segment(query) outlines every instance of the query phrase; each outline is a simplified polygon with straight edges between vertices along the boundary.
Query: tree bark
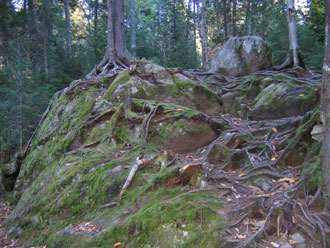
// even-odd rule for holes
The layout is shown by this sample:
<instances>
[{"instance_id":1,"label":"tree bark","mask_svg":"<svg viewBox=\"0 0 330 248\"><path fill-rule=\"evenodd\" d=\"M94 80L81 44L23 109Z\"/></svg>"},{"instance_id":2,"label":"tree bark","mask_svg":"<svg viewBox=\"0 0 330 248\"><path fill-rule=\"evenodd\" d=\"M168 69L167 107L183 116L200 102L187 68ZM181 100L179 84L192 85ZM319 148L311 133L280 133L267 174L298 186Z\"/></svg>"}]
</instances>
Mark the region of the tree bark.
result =
<instances>
[{"instance_id":1,"label":"tree bark","mask_svg":"<svg viewBox=\"0 0 330 248\"><path fill-rule=\"evenodd\" d=\"M193 27L194 31L193 29L194 37L194 52L198 51L196 50L197 48L197 34L196 19L196 2L193 0L192 0L193 8Z\"/></svg>"},{"instance_id":2,"label":"tree bark","mask_svg":"<svg viewBox=\"0 0 330 248\"><path fill-rule=\"evenodd\" d=\"M32 63L32 67L35 72L38 70L38 50L36 46L37 43L38 45L37 28L35 14L34 3L35 5L34 0L28 0L28 18L27 27L29 39L29 47L28 56L30 59Z\"/></svg>"},{"instance_id":3,"label":"tree bark","mask_svg":"<svg viewBox=\"0 0 330 248\"><path fill-rule=\"evenodd\" d=\"M98 51L97 40L98 21L99 2L97 1L99 0L95 0L94 13L94 35L93 44L94 54L96 61L97 61L99 53Z\"/></svg>"},{"instance_id":4,"label":"tree bark","mask_svg":"<svg viewBox=\"0 0 330 248\"><path fill-rule=\"evenodd\" d=\"M99 5L98 0L95 0L94 15L94 31L95 35L96 35L98 24L98 11Z\"/></svg>"},{"instance_id":5,"label":"tree bark","mask_svg":"<svg viewBox=\"0 0 330 248\"><path fill-rule=\"evenodd\" d=\"M227 7L227 0L223 0L223 4L224 22L223 26L224 24L224 32L225 40L229 39L228 38L228 22Z\"/></svg>"},{"instance_id":6,"label":"tree bark","mask_svg":"<svg viewBox=\"0 0 330 248\"><path fill-rule=\"evenodd\" d=\"M289 31L289 35L290 49L292 50L293 54L294 67L297 67L299 63L298 54L298 44L297 31L295 17L295 11L294 0L287 0L287 14Z\"/></svg>"},{"instance_id":7,"label":"tree bark","mask_svg":"<svg viewBox=\"0 0 330 248\"><path fill-rule=\"evenodd\" d=\"M44 3L43 10L42 26L43 28L42 36L43 48L44 65L44 69L45 73L48 73L49 71L48 64L48 60L47 43L47 37L48 31L46 25L46 20L48 13L48 8L47 4L49 4L49 2L47 0L45 5Z\"/></svg>"},{"instance_id":8,"label":"tree bark","mask_svg":"<svg viewBox=\"0 0 330 248\"><path fill-rule=\"evenodd\" d=\"M324 209L326 211L330 211L330 0L325 0L325 6L326 10L325 14L326 20L326 30L324 58L323 71L323 81L321 99L321 115L325 125L325 134L322 147L321 154L321 166L323 181L323 194L325 202Z\"/></svg>"},{"instance_id":9,"label":"tree bark","mask_svg":"<svg viewBox=\"0 0 330 248\"><path fill-rule=\"evenodd\" d=\"M288 55L286 59L281 65L272 67L275 70L279 70L292 67L295 68L300 67L305 69L306 68L303 60L303 57L299 49L298 43L297 30L295 16L295 11L294 0L287 0L287 16L289 32L289 41L290 49Z\"/></svg>"},{"instance_id":10,"label":"tree bark","mask_svg":"<svg viewBox=\"0 0 330 248\"><path fill-rule=\"evenodd\" d=\"M67 54L71 59L72 55L72 43L70 33L71 29L70 18L70 11L69 0L65 0L65 12L66 26L66 44L67 48L66 49Z\"/></svg>"},{"instance_id":11,"label":"tree bark","mask_svg":"<svg viewBox=\"0 0 330 248\"><path fill-rule=\"evenodd\" d=\"M135 14L135 2L136 1L132 0L130 2L130 11L131 29L131 48L133 57L136 57L136 31Z\"/></svg>"},{"instance_id":12,"label":"tree bark","mask_svg":"<svg viewBox=\"0 0 330 248\"><path fill-rule=\"evenodd\" d=\"M248 0L246 3L246 10L245 17L244 30L244 34L247 35L249 31L249 28L250 18L251 20L250 15L250 4L251 4L250 0Z\"/></svg>"},{"instance_id":13,"label":"tree bark","mask_svg":"<svg viewBox=\"0 0 330 248\"><path fill-rule=\"evenodd\" d=\"M293 67L300 67L298 66L305 68L305 66L302 60L302 56L300 55L298 43L297 31L295 15L295 9L294 0L287 0L287 14L289 33L290 52L290 56L292 56L293 62Z\"/></svg>"},{"instance_id":14,"label":"tree bark","mask_svg":"<svg viewBox=\"0 0 330 248\"><path fill-rule=\"evenodd\" d=\"M252 1L251 4L251 11L250 22L249 33L247 34L251 35L255 35L256 33L256 27L255 29L257 16L258 11L257 9L259 1L257 0L256 1Z\"/></svg>"},{"instance_id":15,"label":"tree bark","mask_svg":"<svg viewBox=\"0 0 330 248\"><path fill-rule=\"evenodd\" d=\"M205 69L209 69L210 65L209 51L208 46L208 36L207 17L207 11L206 0L202 0L201 3L201 17L200 32L202 48L202 56L203 66Z\"/></svg>"},{"instance_id":16,"label":"tree bark","mask_svg":"<svg viewBox=\"0 0 330 248\"><path fill-rule=\"evenodd\" d=\"M132 56L127 49L126 42L125 32L124 13L124 1L120 0L107 0L107 8L108 12L107 23L108 26L106 51L103 59L96 67L93 71L86 76L100 75L108 73L110 71L114 71L120 68L126 68L129 64Z\"/></svg>"},{"instance_id":17,"label":"tree bark","mask_svg":"<svg viewBox=\"0 0 330 248\"><path fill-rule=\"evenodd\" d=\"M232 1L233 5L233 17L232 21L233 29L233 36L236 36L237 34L237 25L236 27L237 15L236 11L237 9L237 4L236 0L234 0Z\"/></svg>"}]
</instances>

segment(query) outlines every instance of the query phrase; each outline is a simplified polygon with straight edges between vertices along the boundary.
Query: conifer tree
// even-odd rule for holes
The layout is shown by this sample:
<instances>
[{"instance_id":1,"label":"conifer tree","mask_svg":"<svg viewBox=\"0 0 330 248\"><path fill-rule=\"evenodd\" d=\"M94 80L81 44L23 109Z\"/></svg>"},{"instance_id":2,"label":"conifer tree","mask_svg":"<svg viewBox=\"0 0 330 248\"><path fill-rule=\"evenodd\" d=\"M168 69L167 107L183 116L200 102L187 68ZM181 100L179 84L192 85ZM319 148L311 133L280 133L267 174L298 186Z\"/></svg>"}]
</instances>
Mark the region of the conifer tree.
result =
<instances>
[{"instance_id":1,"label":"conifer tree","mask_svg":"<svg viewBox=\"0 0 330 248\"><path fill-rule=\"evenodd\" d=\"M126 68L129 64L132 57L128 50L127 50L125 33L124 10L124 1L118 0L107 0L107 8L108 12L107 19L107 42L106 51L103 59L98 65L88 76L104 74L108 73L110 71L115 71L119 68Z\"/></svg>"}]
</instances>

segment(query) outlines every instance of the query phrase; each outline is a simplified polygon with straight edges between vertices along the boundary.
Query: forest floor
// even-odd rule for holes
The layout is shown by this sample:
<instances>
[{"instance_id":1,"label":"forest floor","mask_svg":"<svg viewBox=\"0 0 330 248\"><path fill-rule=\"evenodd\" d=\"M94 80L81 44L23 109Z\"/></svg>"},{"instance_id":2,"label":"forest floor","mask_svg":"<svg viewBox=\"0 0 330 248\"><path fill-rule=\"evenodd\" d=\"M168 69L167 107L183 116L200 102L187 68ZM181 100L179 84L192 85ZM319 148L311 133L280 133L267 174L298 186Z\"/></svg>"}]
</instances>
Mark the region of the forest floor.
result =
<instances>
[{"instance_id":1,"label":"forest floor","mask_svg":"<svg viewBox=\"0 0 330 248\"><path fill-rule=\"evenodd\" d=\"M0 247L9 248L25 248L25 246L20 243L18 239L13 239L9 238L7 234L6 235L6 230L3 226L3 224L7 218L8 218L12 211L13 207L11 207L8 201L0 201Z\"/></svg>"}]
</instances>

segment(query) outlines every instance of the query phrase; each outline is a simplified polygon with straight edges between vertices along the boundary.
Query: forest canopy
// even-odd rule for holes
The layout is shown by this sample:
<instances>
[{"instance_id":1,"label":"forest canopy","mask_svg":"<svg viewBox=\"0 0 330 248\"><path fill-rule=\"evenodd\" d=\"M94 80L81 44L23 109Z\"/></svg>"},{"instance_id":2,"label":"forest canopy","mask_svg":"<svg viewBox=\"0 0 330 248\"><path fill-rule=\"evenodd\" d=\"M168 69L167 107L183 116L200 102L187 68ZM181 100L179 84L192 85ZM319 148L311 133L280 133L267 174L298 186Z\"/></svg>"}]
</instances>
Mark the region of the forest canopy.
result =
<instances>
[{"instance_id":1,"label":"forest canopy","mask_svg":"<svg viewBox=\"0 0 330 248\"><path fill-rule=\"evenodd\" d=\"M1 0L0 5L0 148L2 162L8 162L15 151L22 148L33 132L52 95L57 91L65 87L73 80L83 77L101 61L105 52L107 31L107 11L106 0ZM271 44L274 64L280 64L285 60L289 48L286 1L260 0L209 0L205 1L183 0L126 0L125 5L125 23L127 47L137 59L150 60L167 67L173 67L207 69L210 57L232 36L259 35ZM306 2L300 1L296 15L299 47L304 57L306 66L312 70L321 70L323 61L325 20L325 8L323 0L311 0ZM133 2L135 6L131 8Z\"/></svg>"}]
</instances>

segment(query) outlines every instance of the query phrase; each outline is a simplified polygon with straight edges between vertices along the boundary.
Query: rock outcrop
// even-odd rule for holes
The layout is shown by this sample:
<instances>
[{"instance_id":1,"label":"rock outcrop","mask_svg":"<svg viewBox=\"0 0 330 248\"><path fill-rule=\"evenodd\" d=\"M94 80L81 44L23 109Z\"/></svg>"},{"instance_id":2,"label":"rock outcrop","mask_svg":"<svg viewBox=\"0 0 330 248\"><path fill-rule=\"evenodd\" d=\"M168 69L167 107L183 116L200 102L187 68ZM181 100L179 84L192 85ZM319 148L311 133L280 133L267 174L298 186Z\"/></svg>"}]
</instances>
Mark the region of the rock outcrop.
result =
<instances>
[{"instance_id":1,"label":"rock outcrop","mask_svg":"<svg viewBox=\"0 0 330 248\"><path fill-rule=\"evenodd\" d=\"M266 210L272 200L271 195L279 196L299 180L298 176L279 167L283 171L254 174L259 168L268 169L265 165L274 166L289 159L295 161L298 155L285 156L283 160L278 154L287 152L297 141L286 138L289 133L296 140L297 127L302 126L299 132L313 123L316 113L304 113L298 106L288 112L270 109L279 98L288 109L287 100L295 97L294 104L301 104L298 100L306 98L311 105L303 111L311 110L317 101L320 83L300 84L289 73L270 75L251 75L229 81L217 73L209 77L201 72L189 72L178 69L167 69L149 62L137 61L129 68L114 75L74 81L69 87L55 94L35 134L28 145L15 186L14 195L17 204L6 224L12 236L17 236L29 246L44 245L48 247L107 247L123 244L127 247L217 247L232 246L234 238L240 242L247 240L246 227L239 229L232 223L240 218L238 210L251 211L249 222L259 224L265 219ZM260 206L251 204L251 199L267 194L262 211ZM295 116L274 121L266 120L271 114L275 117ZM281 173L286 173L288 182L282 188ZM276 86L278 90L272 96L268 96L269 88ZM249 121L252 118L265 120L259 121Z\"/></svg>"},{"instance_id":2,"label":"rock outcrop","mask_svg":"<svg viewBox=\"0 0 330 248\"><path fill-rule=\"evenodd\" d=\"M272 65L272 60L271 49L269 45L260 37L256 36L246 36L242 37L233 37L229 39L219 51L218 50L212 59L210 71L224 74L230 76L244 76L259 70L269 69Z\"/></svg>"}]
</instances>

